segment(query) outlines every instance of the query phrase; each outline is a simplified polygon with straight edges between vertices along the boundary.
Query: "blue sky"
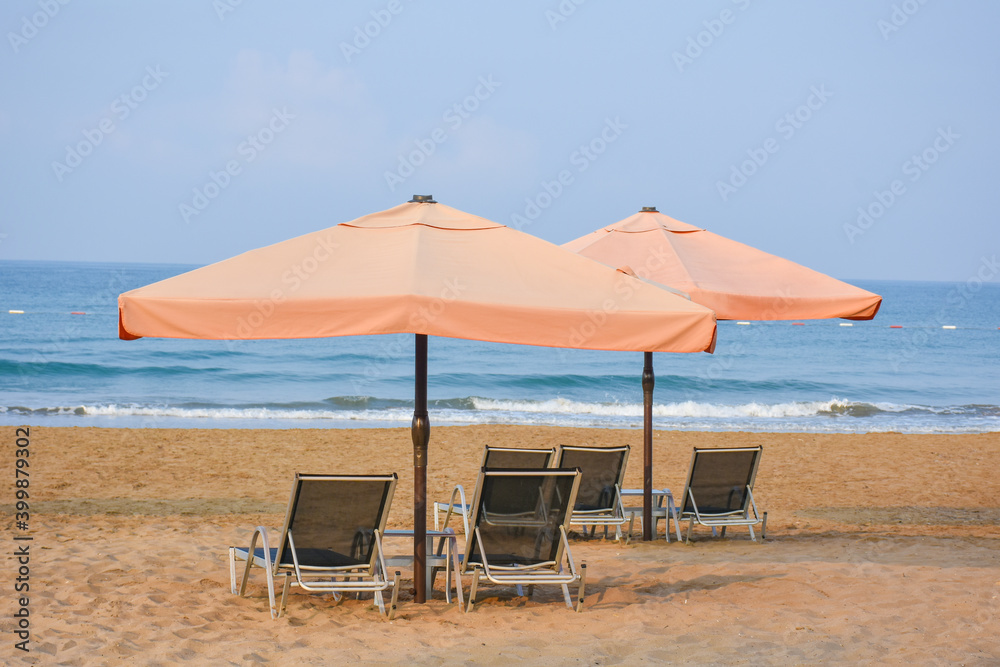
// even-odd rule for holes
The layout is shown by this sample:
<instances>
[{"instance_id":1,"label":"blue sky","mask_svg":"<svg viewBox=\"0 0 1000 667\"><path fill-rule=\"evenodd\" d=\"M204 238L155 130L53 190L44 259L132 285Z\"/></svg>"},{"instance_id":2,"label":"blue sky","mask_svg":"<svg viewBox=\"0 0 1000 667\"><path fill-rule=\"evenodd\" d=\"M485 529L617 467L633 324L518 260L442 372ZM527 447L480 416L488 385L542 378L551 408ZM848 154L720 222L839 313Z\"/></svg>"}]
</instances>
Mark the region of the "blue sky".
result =
<instances>
[{"instance_id":1,"label":"blue sky","mask_svg":"<svg viewBox=\"0 0 1000 667\"><path fill-rule=\"evenodd\" d=\"M0 8L0 81L0 258L203 264L396 205L417 192L560 244L654 204L660 211L844 279L967 280L1000 253L996 219L1000 149L997 114L1000 91L1000 4L983 0L954 3L913 0L642 2L550 1L485 3L384 0L346 3L213 0L178 2L77 2L10 0Z\"/></svg>"}]
</instances>

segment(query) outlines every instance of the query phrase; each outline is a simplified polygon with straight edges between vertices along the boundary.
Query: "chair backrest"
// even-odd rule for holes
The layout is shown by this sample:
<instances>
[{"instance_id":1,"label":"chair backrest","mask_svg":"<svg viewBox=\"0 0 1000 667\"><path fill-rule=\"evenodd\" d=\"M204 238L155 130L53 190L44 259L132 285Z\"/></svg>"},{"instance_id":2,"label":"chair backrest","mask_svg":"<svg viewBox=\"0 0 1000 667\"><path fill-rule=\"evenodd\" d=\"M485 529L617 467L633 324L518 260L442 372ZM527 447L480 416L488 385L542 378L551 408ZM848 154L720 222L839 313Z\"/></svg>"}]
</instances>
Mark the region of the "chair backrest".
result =
<instances>
[{"instance_id":1,"label":"chair backrest","mask_svg":"<svg viewBox=\"0 0 1000 667\"><path fill-rule=\"evenodd\" d=\"M556 468L579 468L583 474L576 503L575 510L597 510L613 508L615 500L615 485L621 487L625 472L630 446L615 447L560 446Z\"/></svg>"},{"instance_id":2,"label":"chair backrest","mask_svg":"<svg viewBox=\"0 0 1000 667\"><path fill-rule=\"evenodd\" d=\"M542 449L499 447L487 445L484 450L484 455L481 468L500 469L546 468L550 467L555 454L555 448Z\"/></svg>"},{"instance_id":3,"label":"chair backrest","mask_svg":"<svg viewBox=\"0 0 1000 667\"><path fill-rule=\"evenodd\" d=\"M563 548L560 527L567 528L581 477L579 470L549 469L483 469L479 477L472 507L472 528L482 541L490 565L508 566L560 562ZM473 534L467 539L464 567L484 561L478 538Z\"/></svg>"},{"instance_id":4,"label":"chair backrest","mask_svg":"<svg viewBox=\"0 0 1000 667\"><path fill-rule=\"evenodd\" d=\"M691 504L692 493L700 514L726 514L745 511L749 500L748 487L752 490L762 450L762 446L735 448L694 448L689 473L681 503L681 513L693 513L694 508Z\"/></svg>"},{"instance_id":5,"label":"chair backrest","mask_svg":"<svg viewBox=\"0 0 1000 667\"><path fill-rule=\"evenodd\" d=\"M276 564L289 565L293 562L288 536L291 532L298 561L301 567L324 567L367 566L374 569L376 555L374 531L384 532L397 478L396 474L373 476L343 476L296 473L276 559Z\"/></svg>"}]
</instances>

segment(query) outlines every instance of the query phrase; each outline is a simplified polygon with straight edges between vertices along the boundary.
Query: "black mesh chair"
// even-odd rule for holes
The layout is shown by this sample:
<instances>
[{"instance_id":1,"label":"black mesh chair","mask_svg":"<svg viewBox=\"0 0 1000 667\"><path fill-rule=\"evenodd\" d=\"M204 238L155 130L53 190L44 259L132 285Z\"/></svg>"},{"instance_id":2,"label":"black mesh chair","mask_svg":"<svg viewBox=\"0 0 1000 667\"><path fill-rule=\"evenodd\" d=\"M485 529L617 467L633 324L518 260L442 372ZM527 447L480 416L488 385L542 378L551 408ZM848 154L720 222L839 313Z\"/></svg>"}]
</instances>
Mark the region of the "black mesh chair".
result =
<instances>
[{"instance_id":1,"label":"black mesh chair","mask_svg":"<svg viewBox=\"0 0 1000 667\"><path fill-rule=\"evenodd\" d=\"M502 447L487 445L484 450L481 469L537 469L550 467L555 455L555 448L524 448ZM436 501L433 505L435 531L447 529L452 516L457 513L461 515L466 537L470 533L469 514L470 508L462 485L457 485L453 491L450 501L446 503ZM442 513L444 517L443 523L441 519Z\"/></svg>"},{"instance_id":2,"label":"black mesh chair","mask_svg":"<svg viewBox=\"0 0 1000 667\"><path fill-rule=\"evenodd\" d=\"M615 447L560 446L556 464L557 468L579 468L582 473L580 489L572 515L571 524L584 526L584 533L589 527L592 536L598 526L604 526L606 537L608 526L614 526L617 540L622 538L621 526L629 520L625 513L621 497L621 490L630 448L626 446Z\"/></svg>"},{"instance_id":3,"label":"black mesh chair","mask_svg":"<svg viewBox=\"0 0 1000 667\"><path fill-rule=\"evenodd\" d=\"M289 586L296 585L306 591L332 593L337 601L344 592L372 592L382 614L391 620L395 611L400 573L389 579L382 547L382 538L397 479L395 474L378 476L353 476L317 475L296 473L284 524L278 540L273 547L266 528L258 526L252 536L249 548L229 547L232 593L245 595L251 568L258 567L265 569L272 619L284 613ZM274 580L279 577L283 578L280 609L276 604ZM245 560L246 564L238 590L236 579L236 560ZM387 610L382 593L391 589L391 600Z\"/></svg>"},{"instance_id":4,"label":"black mesh chair","mask_svg":"<svg viewBox=\"0 0 1000 667\"><path fill-rule=\"evenodd\" d=\"M561 585L567 606L578 611L582 608L584 594L586 566L582 563L578 571L569 548L567 529L582 475L578 470L552 469L483 469L479 477L472 507L472 533L467 540L462 565L462 574L472 573L472 581L467 611L472 610L480 583L485 582L501 585L528 586L528 595L532 595L533 585ZM578 584L577 602L575 606L568 591L571 584Z\"/></svg>"},{"instance_id":5,"label":"black mesh chair","mask_svg":"<svg viewBox=\"0 0 1000 667\"><path fill-rule=\"evenodd\" d=\"M694 448L689 473L681 501L680 521L689 520L686 539L689 543L694 522L715 529L720 528L723 537L728 526L748 526L751 539L756 541L754 526L764 523L759 515L752 491L762 451L762 446L738 448ZM765 529L762 524L761 533L763 539Z\"/></svg>"}]
</instances>

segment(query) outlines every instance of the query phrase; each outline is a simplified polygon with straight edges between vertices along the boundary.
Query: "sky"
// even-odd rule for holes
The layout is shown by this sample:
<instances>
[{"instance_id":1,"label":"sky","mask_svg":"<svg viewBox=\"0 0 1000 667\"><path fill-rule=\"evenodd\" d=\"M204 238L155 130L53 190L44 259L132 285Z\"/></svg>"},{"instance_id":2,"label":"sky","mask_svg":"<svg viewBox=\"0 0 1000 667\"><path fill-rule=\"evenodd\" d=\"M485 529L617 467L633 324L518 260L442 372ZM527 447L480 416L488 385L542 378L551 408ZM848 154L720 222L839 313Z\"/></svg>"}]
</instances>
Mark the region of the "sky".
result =
<instances>
[{"instance_id":1,"label":"sky","mask_svg":"<svg viewBox=\"0 0 1000 667\"><path fill-rule=\"evenodd\" d=\"M1000 94L1000 2L915 0L614 2L554 0L481 3L411 0L262 2L258 0L150 2L7 0L0 10L0 259L203 264L395 206L419 194L560 244L632 215L644 206L843 279L955 280L996 277Z\"/></svg>"}]
</instances>

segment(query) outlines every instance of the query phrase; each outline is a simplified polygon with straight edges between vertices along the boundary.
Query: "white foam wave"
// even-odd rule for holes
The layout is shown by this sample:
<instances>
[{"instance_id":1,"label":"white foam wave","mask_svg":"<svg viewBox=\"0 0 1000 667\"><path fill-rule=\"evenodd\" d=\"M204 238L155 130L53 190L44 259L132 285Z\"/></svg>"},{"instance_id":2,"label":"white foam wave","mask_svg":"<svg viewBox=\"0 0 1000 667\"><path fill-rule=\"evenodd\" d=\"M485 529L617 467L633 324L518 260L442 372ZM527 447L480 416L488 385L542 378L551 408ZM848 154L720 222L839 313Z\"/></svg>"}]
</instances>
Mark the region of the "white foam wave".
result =
<instances>
[{"instance_id":1,"label":"white foam wave","mask_svg":"<svg viewBox=\"0 0 1000 667\"><path fill-rule=\"evenodd\" d=\"M937 418L937 412L912 406L860 403L834 398L827 401L806 401L771 404L750 403L727 405L686 401L654 406L655 428L681 430L742 431L874 432L882 431L917 432L978 432L995 431L1000 417L993 415L967 416L944 425ZM413 409L405 406L356 410L333 410L274 407L170 406L104 404L40 409L8 407L0 421L13 423L12 416L20 423L28 413L35 419L83 418L93 425L178 427L203 425L218 428L398 427L410 425ZM508 400L473 398L467 404L472 408L454 407L432 409L431 420L436 425L481 424L485 423L608 428L640 428L642 424L641 404L584 402L561 398L542 401Z\"/></svg>"},{"instance_id":2,"label":"white foam wave","mask_svg":"<svg viewBox=\"0 0 1000 667\"><path fill-rule=\"evenodd\" d=\"M335 411L258 408L193 408L123 405L82 406L76 409L76 414L113 417L134 417L233 420L327 420L350 421L392 421L409 422L412 418L412 411L401 409L346 411Z\"/></svg>"},{"instance_id":3,"label":"white foam wave","mask_svg":"<svg viewBox=\"0 0 1000 667\"><path fill-rule=\"evenodd\" d=\"M113 417L120 416L199 419L282 420L393 421L410 422L412 410L404 407L360 410L335 410L282 409L262 407L231 408L219 407L183 407L106 404L53 409L49 414L70 414ZM434 411L456 422L474 422L509 415L518 415L530 422L536 421L532 415L620 418L624 420L643 417L643 409L640 403L604 403L575 401L563 398L535 401L472 398L473 410L446 409ZM754 402L734 405L717 404L688 401L654 405L654 417L673 419L695 418L714 419L811 417L824 413L843 412L858 404L835 398L827 401L789 402L769 405ZM885 410L902 407L886 405L878 408Z\"/></svg>"},{"instance_id":4,"label":"white foam wave","mask_svg":"<svg viewBox=\"0 0 1000 667\"><path fill-rule=\"evenodd\" d=\"M836 411L844 411L857 404L836 398L827 401L789 402L769 405L754 402L734 405L717 404L688 401L653 405L654 417L669 418L765 418L806 417ZM604 403L580 402L562 398L539 401L504 400L472 398L476 410L487 412L505 412L535 414L567 414L612 417L642 417L644 408L638 403Z\"/></svg>"}]
</instances>

